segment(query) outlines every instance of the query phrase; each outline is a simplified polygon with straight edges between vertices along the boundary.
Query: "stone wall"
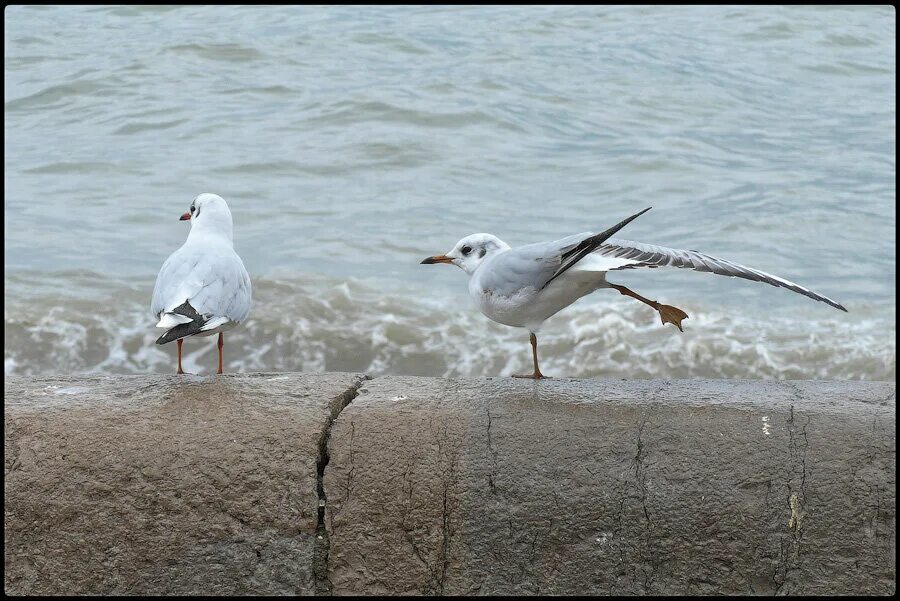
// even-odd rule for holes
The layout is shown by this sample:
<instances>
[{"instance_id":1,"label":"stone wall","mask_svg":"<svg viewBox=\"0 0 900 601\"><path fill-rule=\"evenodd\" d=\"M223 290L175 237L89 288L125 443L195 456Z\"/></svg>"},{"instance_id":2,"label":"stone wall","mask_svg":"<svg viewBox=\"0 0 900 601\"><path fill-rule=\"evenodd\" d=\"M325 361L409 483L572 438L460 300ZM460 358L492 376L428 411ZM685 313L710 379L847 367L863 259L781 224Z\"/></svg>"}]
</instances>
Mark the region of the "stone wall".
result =
<instances>
[{"instance_id":1,"label":"stone wall","mask_svg":"<svg viewBox=\"0 0 900 601\"><path fill-rule=\"evenodd\" d=\"M217 376L93 376L46 378L11 377L5 383L5 590L17 594L399 594L892 594L895 590L895 383L851 382L552 380L537 382L500 378L464 380L343 374L264 374Z\"/></svg>"}]
</instances>

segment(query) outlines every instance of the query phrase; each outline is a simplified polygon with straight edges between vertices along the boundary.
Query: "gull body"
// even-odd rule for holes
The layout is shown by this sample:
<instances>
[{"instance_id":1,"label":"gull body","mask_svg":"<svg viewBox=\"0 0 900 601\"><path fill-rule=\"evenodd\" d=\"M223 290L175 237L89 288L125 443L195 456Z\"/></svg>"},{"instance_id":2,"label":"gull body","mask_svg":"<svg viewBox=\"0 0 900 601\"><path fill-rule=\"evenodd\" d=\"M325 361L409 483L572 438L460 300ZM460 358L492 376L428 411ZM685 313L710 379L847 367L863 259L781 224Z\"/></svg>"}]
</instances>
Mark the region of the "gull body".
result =
<instances>
[{"instance_id":1,"label":"gull body","mask_svg":"<svg viewBox=\"0 0 900 601\"><path fill-rule=\"evenodd\" d=\"M534 365L533 374L514 377L543 378L538 366L536 335L544 321L580 298L599 289L610 288L647 304L659 312L661 323L672 323L682 331L681 321L689 317L682 310L647 299L625 287L607 281L607 272L626 269L668 266L691 269L767 283L773 286L786 288L845 311L839 303L779 277L696 251L686 251L610 237L649 207L600 234L586 232L557 240L513 248L492 234L483 233L470 235L460 240L450 252L426 258L422 264L444 263L457 265L470 276L468 291L484 315L501 324L529 329Z\"/></svg>"},{"instance_id":2,"label":"gull body","mask_svg":"<svg viewBox=\"0 0 900 601\"><path fill-rule=\"evenodd\" d=\"M549 249L544 242L512 249L507 246L506 250L485 256L483 263L471 275L468 287L470 296L475 300L483 314L497 322L509 326L526 328L536 334L545 320L582 297L608 285L604 275L609 266L600 257L587 257L541 289L541 279L532 280L522 280L523 272L530 267L534 269ZM565 246L568 239L548 243L559 248ZM579 234L579 239L587 238L591 233ZM463 239L473 242L472 236ZM490 234L477 234L482 238ZM499 244L506 245L495 238Z\"/></svg>"},{"instance_id":3,"label":"gull body","mask_svg":"<svg viewBox=\"0 0 900 601\"><path fill-rule=\"evenodd\" d=\"M251 302L251 285L249 275L233 247L233 223L231 213L224 199L214 194L205 193L196 197L187 213L181 216L180 220L191 220L191 229L185 243L166 260L158 274L151 302L151 312L158 321L156 327L168 330L155 342L162 345L177 339L178 345L178 373L184 373L181 366L182 344L185 337L218 335L219 361L218 373L222 373L223 332L232 329L247 317Z\"/></svg>"}]
</instances>

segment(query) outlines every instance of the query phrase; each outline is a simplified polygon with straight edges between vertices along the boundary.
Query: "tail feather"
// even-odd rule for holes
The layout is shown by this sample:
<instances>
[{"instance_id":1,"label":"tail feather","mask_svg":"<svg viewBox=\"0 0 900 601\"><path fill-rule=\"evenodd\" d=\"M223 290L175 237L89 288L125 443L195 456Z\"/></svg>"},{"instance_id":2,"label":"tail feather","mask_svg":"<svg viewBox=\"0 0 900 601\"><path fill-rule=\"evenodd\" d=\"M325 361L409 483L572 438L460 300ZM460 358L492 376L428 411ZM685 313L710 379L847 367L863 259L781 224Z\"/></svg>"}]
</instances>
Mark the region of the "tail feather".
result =
<instances>
[{"instance_id":1,"label":"tail feather","mask_svg":"<svg viewBox=\"0 0 900 601\"><path fill-rule=\"evenodd\" d=\"M210 319L198 313L193 307L187 299L183 304L164 314L157 325L159 327L167 327L168 323L174 326L156 340L156 344L161 345L182 338L194 335L201 332Z\"/></svg>"},{"instance_id":2,"label":"tail feather","mask_svg":"<svg viewBox=\"0 0 900 601\"><path fill-rule=\"evenodd\" d=\"M171 342L178 339L188 337L199 333L203 331L202 324L198 324L195 322L190 322L192 323L183 324L176 326L165 333L156 340L156 344L161 345Z\"/></svg>"},{"instance_id":3,"label":"tail feather","mask_svg":"<svg viewBox=\"0 0 900 601\"><path fill-rule=\"evenodd\" d=\"M165 312L161 314L160 318L156 326L158 328L170 329L182 324L189 323L193 320L186 316L174 313Z\"/></svg>"}]
</instances>

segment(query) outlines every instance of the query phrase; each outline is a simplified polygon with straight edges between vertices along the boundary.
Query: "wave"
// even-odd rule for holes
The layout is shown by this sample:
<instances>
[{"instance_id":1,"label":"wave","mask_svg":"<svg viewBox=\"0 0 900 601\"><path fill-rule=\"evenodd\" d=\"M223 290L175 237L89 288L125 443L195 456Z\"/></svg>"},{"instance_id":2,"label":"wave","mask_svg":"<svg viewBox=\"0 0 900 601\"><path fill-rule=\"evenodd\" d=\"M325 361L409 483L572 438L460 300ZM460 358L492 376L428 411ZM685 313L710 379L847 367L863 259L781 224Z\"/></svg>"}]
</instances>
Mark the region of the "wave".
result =
<instances>
[{"instance_id":1,"label":"wave","mask_svg":"<svg viewBox=\"0 0 900 601\"><path fill-rule=\"evenodd\" d=\"M254 280L254 303L247 321L225 335L225 370L233 372L270 371L356 371L375 375L390 374L465 377L503 376L532 369L527 332L493 323L465 301L464 291L450 299L444 293L397 285L388 293L363 280L311 276L301 279L261 278ZM548 321L538 337L542 372L559 377L813 379L895 380L896 353L894 316L838 315L819 319L753 316L710 310L701 306L681 305L689 314L684 333L661 323L651 309L598 294L581 301ZM175 345L159 346L153 344L158 334L148 310L150 291L138 286L94 280L97 298L64 297L8 298L5 310L5 374L43 375L66 373L140 374L174 372ZM186 340L184 368L195 373L212 373L216 365L215 338ZM75 273L70 277L83 279L85 274Z\"/></svg>"}]
</instances>

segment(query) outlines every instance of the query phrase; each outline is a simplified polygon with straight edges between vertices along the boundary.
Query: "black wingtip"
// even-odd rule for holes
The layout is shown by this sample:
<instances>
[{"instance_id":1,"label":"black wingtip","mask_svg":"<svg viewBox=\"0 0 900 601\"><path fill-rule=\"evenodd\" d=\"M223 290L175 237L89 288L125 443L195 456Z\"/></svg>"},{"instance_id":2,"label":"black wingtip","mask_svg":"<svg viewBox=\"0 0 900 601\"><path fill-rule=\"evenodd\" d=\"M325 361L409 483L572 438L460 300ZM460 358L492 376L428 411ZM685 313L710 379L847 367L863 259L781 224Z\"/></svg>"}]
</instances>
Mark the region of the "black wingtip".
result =
<instances>
[{"instance_id":1,"label":"black wingtip","mask_svg":"<svg viewBox=\"0 0 900 601\"><path fill-rule=\"evenodd\" d=\"M554 275L545 282L541 289L545 288L555 279L583 258L601 246L601 244L614 234L636 218L650 210L652 207L647 208L629 217L603 232L590 237L584 240L573 249L563 254L562 257L564 263Z\"/></svg>"},{"instance_id":2,"label":"black wingtip","mask_svg":"<svg viewBox=\"0 0 900 601\"><path fill-rule=\"evenodd\" d=\"M629 217L603 232L593 237L593 240L598 244L604 241L635 219L652 209L652 206L651 206Z\"/></svg>"},{"instance_id":3,"label":"black wingtip","mask_svg":"<svg viewBox=\"0 0 900 601\"><path fill-rule=\"evenodd\" d=\"M201 316L190 303L189 299L171 311L192 319L190 322L177 325L167 331L155 341L157 345L163 345L178 339L188 337L198 333L202 330L203 325L208 321L208 317Z\"/></svg>"},{"instance_id":4,"label":"black wingtip","mask_svg":"<svg viewBox=\"0 0 900 601\"><path fill-rule=\"evenodd\" d=\"M813 300L818 300L844 312L850 313L842 304L829 298L818 295L812 296Z\"/></svg>"},{"instance_id":5,"label":"black wingtip","mask_svg":"<svg viewBox=\"0 0 900 601\"><path fill-rule=\"evenodd\" d=\"M173 333L174 328L168 331L157 339L156 342L157 345L163 345L183 337L183 335L177 335L177 333Z\"/></svg>"}]
</instances>

